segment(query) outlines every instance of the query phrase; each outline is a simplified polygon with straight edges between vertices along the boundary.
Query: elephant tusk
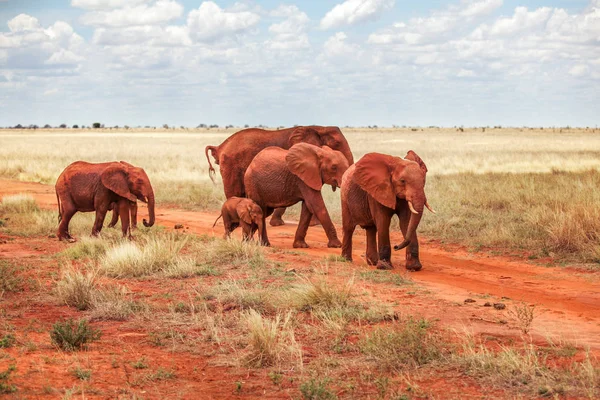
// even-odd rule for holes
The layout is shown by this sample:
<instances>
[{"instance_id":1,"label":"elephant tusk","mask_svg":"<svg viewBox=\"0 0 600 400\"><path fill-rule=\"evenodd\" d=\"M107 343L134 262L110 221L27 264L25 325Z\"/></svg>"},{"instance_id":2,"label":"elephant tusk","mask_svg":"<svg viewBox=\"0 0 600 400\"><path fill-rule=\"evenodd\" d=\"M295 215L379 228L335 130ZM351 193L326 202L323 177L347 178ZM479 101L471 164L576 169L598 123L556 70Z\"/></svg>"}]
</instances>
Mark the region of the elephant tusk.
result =
<instances>
[{"instance_id":1,"label":"elephant tusk","mask_svg":"<svg viewBox=\"0 0 600 400\"><path fill-rule=\"evenodd\" d=\"M436 211L427 203L429 202L425 202L425 206L426 206L428 210L434 214L436 214Z\"/></svg>"},{"instance_id":2,"label":"elephant tusk","mask_svg":"<svg viewBox=\"0 0 600 400\"><path fill-rule=\"evenodd\" d=\"M420 213L415 210L411 201L408 201L408 205L410 210L411 210L411 212L415 214L419 214Z\"/></svg>"}]
</instances>

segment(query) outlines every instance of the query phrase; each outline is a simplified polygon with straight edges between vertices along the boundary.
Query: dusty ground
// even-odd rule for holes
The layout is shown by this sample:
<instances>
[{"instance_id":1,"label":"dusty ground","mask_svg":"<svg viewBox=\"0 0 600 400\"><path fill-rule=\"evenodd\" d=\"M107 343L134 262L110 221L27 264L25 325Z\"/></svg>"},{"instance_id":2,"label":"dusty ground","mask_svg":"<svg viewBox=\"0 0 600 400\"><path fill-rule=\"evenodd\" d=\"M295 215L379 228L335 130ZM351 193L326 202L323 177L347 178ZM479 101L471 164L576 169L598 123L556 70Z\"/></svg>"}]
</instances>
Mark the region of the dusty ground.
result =
<instances>
[{"instance_id":1,"label":"dusty ground","mask_svg":"<svg viewBox=\"0 0 600 400\"><path fill-rule=\"evenodd\" d=\"M388 286L375 287L379 296L397 301L400 309L439 320L443 326L461 332L468 331L477 336L487 335L508 343L511 338L519 338L520 331L507 312L512 305L535 304L538 311L532 331L534 341L550 337L590 348L594 354L600 354L600 274L567 267L545 267L539 259L535 265L517 257L505 258L469 253L459 246L442 245L433 240L421 238L421 259L424 267L422 271L409 274L421 289L411 292L399 291ZM92 345L88 351L75 355L58 352L51 346L47 337L48 327L60 318L78 315L77 311L33 294L17 315L11 312L11 305L24 301L21 293L4 295L0 300L3 312L2 317L25 333L21 346L5 350L18 362L18 371L13 382L19 388L18 395L29 398L45 396L52 399L65 393L56 388L78 387L78 380L64 371L67 358L71 364L74 360L94 370L94 380L87 395L109 398L131 395L126 386L137 388L136 395L145 398L223 398L234 397L297 398L298 394L291 382L275 388L265 373L228 366L215 366L203 347L194 352L177 352L148 344L145 327L119 322L98 322L103 332L102 346ZM40 274L31 277L37 284L50 287L56 271L48 271L49 258L68 245L51 238L0 238L0 257L25 263L40 263ZM270 228L269 234L273 247L296 252L298 256L273 253L268 256L287 263L290 268L304 268L312 261L339 254L339 249L325 248L326 238L320 227L310 228L307 238L310 249L292 249L292 239L296 226L291 220L286 226ZM196 212L157 208L157 223L172 229L177 224L183 224L187 232L220 236L222 232L222 223L212 228L217 212ZM502 397L479 387L463 377L450 376L448 384L438 381L421 383L421 387L429 385L430 393L441 398L465 398ZM35 197L42 208L56 209L54 187L40 184L0 180L0 196L26 192ZM140 371L133 369L130 363L142 357L152 360L152 366L177 371L177 381L145 382ZM360 255L364 250L364 235L357 230L353 263L335 267L363 271L371 269ZM167 290L185 292L186 281L176 288L164 288L160 281L150 279L139 283L146 293L159 295ZM402 267L403 252L393 254L396 269L390 273L407 274ZM482 306L486 302L507 304L507 310L501 311ZM243 382L243 389L238 391L235 382ZM398 234L393 234L393 242L400 241ZM0 359L0 365L4 371L6 362ZM475 299L470 303L463 302L466 298ZM140 220L146 211L140 209Z\"/></svg>"}]
</instances>

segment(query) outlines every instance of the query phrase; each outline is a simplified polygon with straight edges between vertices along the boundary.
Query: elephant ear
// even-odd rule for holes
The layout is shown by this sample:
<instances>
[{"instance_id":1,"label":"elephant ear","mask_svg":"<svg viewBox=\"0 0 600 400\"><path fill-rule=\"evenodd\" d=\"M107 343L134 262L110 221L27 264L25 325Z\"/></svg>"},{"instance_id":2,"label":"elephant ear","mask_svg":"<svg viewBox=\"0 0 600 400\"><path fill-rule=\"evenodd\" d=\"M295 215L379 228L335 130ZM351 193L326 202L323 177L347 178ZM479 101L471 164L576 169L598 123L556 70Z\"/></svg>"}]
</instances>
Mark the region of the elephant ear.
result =
<instances>
[{"instance_id":1,"label":"elephant ear","mask_svg":"<svg viewBox=\"0 0 600 400\"><path fill-rule=\"evenodd\" d=\"M394 192L391 180L391 173L392 165L397 163L394 157L378 153L369 153L364 156L356 163L356 167L354 175L355 182L378 202L387 207L393 209L396 207L396 196Z\"/></svg>"},{"instance_id":2,"label":"elephant ear","mask_svg":"<svg viewBox=\"0 0 600 400\"><path fill-rule=\"evenodd\" d=\"M296 144L301 143L308 143L319 146L321 145L318 133L315 129L309 126L300 126L296 127L290 135L288 140L288 144L290 148Z\"/></svg>"},{"instance_id":3,"label":"elephant ear","mask_svg":"<svg viewBox=\"0 0 600 400\"><path fill-rule=\"evenodd\" d=\"M135 202L137 199L130 191L128 183L128 178L127 173L125 169L122 165L115 165L107 168L102 172L100 176L102 184L108 189L120 196L126 198L131 201Z\"/></svg>"},{"instance_id":4,"label":"elephant ear","mask_svg":"<svg viewBox=\"0 0 600 400\"><path fill-rule=\"evenodd\" d=\"M250 214L251 210L251 205L248 204L244 202L239 202L236 208L236 212L237 212L239 218L248 224L252 224L252 219Z\"/></svg>"},{"instance_id":5,"label":"elephant ear","mask_svg":"<svg viewBox=\"0 0 600 400\"><path fill-rule=\"evenodd\" d=\"M319 158L319 154L321 150L319 147L306 143L300 143L291 147L286 156L286 162L287 166L292 173L297 176L306 184L314 190L320 191L323 185L320 168Z\"/></svg>"},{"instance_id":6,"label":"elephant ear","mask_svg":"<svg viewBox=\"0 0 600 400\"><path fill-rule=\"evenodd\" d=\"M424 162L413 150L409 150L406 156L405 155L405 159L413 161L417 163L425 175L428 171L426 164Z\"/></svg>"}]
</instances>

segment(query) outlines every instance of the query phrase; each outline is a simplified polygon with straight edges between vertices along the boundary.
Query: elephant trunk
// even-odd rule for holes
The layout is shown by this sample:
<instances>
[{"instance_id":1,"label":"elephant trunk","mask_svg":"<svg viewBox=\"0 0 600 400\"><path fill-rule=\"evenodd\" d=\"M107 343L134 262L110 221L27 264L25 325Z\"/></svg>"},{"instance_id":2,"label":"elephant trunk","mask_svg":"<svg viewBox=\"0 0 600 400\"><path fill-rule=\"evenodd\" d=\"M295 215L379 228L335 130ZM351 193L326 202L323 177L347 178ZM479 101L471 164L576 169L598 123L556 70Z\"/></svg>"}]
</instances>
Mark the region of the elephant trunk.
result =
<instances>
[{"instance_id":1,"label":"elephant trunk","mask_svg":"<svg viewBox=\"0 0 600 400\"><path fill-rule=\"evenodd\" d=\"M411 215L404 240L404 241L394 247L394 250L400 250L406 247L410 244L416 233L417 228L419 224L423 214L424 206L425 201L418 201L413 204L409 199L408 201L410 209L411 207ZM412 210L416 210L416 213L413 211Z\"/></svg>"},{"instance_id":2,"label":"elephant trunk","mask_svg":"<svg viewBox=\"0 0 600 400\"><path fill-rule=\"evenodd\" d=\"M155 221L155 199L154 194L152 189L150 189L150 192L147 197L148 201L148 205L149 221L143 220L143 223L145 227L151 227L154 225Z\"/></svg>"}]
</instances>

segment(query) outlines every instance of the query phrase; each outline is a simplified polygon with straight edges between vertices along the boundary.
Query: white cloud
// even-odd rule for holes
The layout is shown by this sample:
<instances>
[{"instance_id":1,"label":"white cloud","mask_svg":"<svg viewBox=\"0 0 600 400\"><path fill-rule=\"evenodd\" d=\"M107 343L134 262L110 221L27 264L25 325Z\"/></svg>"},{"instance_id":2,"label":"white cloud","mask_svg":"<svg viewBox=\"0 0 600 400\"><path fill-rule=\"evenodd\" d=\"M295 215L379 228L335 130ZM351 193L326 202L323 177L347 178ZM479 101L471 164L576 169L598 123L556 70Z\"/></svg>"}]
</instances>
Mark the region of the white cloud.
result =
<instances>
[{"instance_id":1,"label":"white cloud","mask_svg":"<svg viewBox=\"0 0 600 400\"><path fill-rule=\"evenodd\" d=\"M326 57L331 58L342 58L358 56L360 52L360 48L356 45L347 42L348 36L343 32L337 32L326 40L323 46L323 53Z\"/></svg>"},{"instance_id":2,"label":"white cloud","mask_svg":"<svg viewBox=\"0 0 600 400\"><path fill-rule=\"evenodd\" d=\"M105 10L117 8L130 7L149 2L151 0L72 0L71 5L75 7L92 10Z\"/></svg>"},{"instance_id":3,"label":"white cloud","mask_svg":"<svg viewBox=\"0 0 600 400\"><path fill-rule=\"evenodd\" d=\"M109 11L95 11L83 15L81 19L84 24L93 26L104 27L128 27L138 25L151 25L165 23L180 17L183 12L183 6L172 0L159 0L151 5L143 4L135 6L129 6Z\"/></svg>"},{"instance_id":4,"label":"white cloud","mask_svg":"<svg viewBox=\"0 0 600 400\"><path fill-rule=\"evenodd\" d=\"M49 89L45 91L44 91L43 95L46 96L50 96L58 93L58 89L56 88L52 88L54 89Z\"/></svg>"},{"instance_id":5,"label":"white cloud","mask_svg":"<svg viewBox=\"0 0 600 400\"><path fill-rule=\"evenodd\" d=\"M585 76L589 74L589 67L586 65L580 64L578 64L574 66L569 70L569 74L576 77L581 77Z\"/></svg>"},{"instance_id":6,"label":"white cloud","mask_svg":"<svg viewBox=\"0 0 600 400\"><path fill-rule=\"evenodd\" d=\"M502 6L504 0L486 0L482 1L472 1L467 4L459 13L462 17L472 18L490 14L497 9Z\"/></svg>"},{"instance_id":7,"label":"white cloud","mask_svg":"<svg viewBox=\"0 0 600 400\"><path fill-rule=\"evenodd\" d=\"M75 54L71 50L61 49L52 54L49 59L44 64L53 65L68 65L77 64L85 59L84 58Z\"/></svg>"},{"instance_id":8,"label":"white cloud","mask_svg":"<svg viewBox=\"0 0 600 400\"><path fill-rule=\"evenodd\" d=\"M299 10L297 6L293 5L281 5L271 13L272 16L285 18L282 22L276 23L269 26L269 31L274 37L267 42L268 47L275 50L296 50L305 49L310 47L308 36L306 30L309 20L307 14Z\"/></svg>"},{"instance_id":9,"label":"white cloud","mask_svg":"<svg viewBox=\"0 0 600 400\"><path fill-rule=\"evenodd\" d=\"M40 29L40 27L38 19L29 15L25 14L19 14L8 22L8 26L11 32L16 33L20 32L35 31Z\"/></svg>"},{"instance_id":10,"label":"white cloud","mask_svg":"<svg viewBox=\"0 0 600 400\"><path fill-rule=\"evenodd\" d=\"M256 25L260 19L259 15L253 12L247 11L229 11L222 9L215 3L211 1L207 1L202 3L197 10L193 10L189 13L187 21L191 36L195 39L201 41L212 41L228 35L240 33L249 29Z\"/></svg>"},{"instance_id":11,"label":"white cloud","mask_svg":"<svg viewBox=\"0 0 600 400\"><path fill-rule=\"evenodd\" d=\"M147 44L151 46L189 46L192 44L187 27L183 26L135 26L122 29L112 29L100 28L95 30L92 41L96 44L104 46L114 46L132 44Z\"/></svg>"},{"instance_id":12,"label":"white cloud","mask_svg":"<svg viewBox=\"0 0 600 400\"><path fill-rule=\"evenodd\" d=\"M394 6L395 0L347 0L342 3L338 4L326 14L320 23L321 29L329 29L347 25L352 25L369 20L377 19L384 11L391 9Z\"/></svg>"},{"instance_id":13,"label":"white cloud","mask_svg":"<svg viewBox=\"0 0 600 400\"><path fill-rule=\"evenodd\" d=\"M546 7L539 8L530 12L526 7L516 7L513 17L499 19L490 27L489 32L490 35L509 35L526 30L543 27L553 12L553 9Z\"/></svg>"}]
</instances>

